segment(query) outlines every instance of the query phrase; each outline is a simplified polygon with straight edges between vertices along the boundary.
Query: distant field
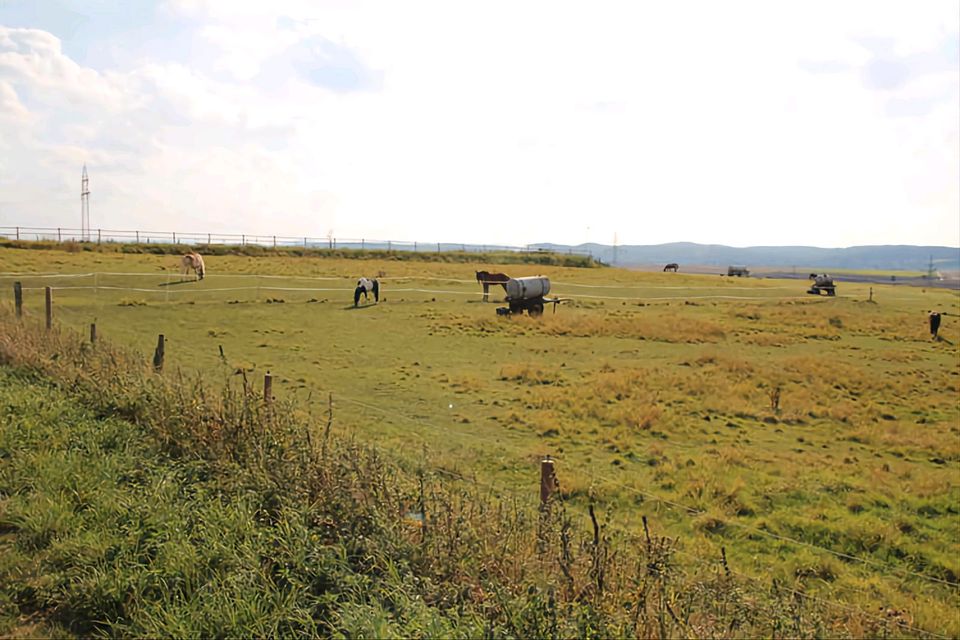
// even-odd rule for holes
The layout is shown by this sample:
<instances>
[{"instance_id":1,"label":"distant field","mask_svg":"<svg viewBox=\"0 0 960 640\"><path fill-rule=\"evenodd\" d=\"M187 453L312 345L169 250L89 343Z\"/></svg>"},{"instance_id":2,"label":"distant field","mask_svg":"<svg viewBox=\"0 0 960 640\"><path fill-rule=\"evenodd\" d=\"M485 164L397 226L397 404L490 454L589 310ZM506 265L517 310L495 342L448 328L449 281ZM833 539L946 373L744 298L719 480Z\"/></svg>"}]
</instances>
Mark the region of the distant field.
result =
<instances>
[{"instance_id":1,"label":"distant field","mask_svg":"<svg viewBox=\"0 0 960 640\"><path fill-rule=\"evenodd\" d=\"M43 286L54 287L56 322L85 331L94 320L101 338L133 347L149 357L160 332L167 337L167 369L202 370L213 386L241 372L257 383L268 369L275 377L275 393L298 399L303 409L321 415L332 392L336 425L412 461L425 456L432 464L487 484L494 491L536 500L538 458L554 455L563 490L581 507L591 495L617 526L637 533L640 515L649 515L684 540L691 554L715 557L723 545L735 568L757 576L777 575L859 608L896 607L922 628L956 636L960 558L960 298L957 291L841 282L836 298L809 296L803 281L593 269L295 258L219 256L208 259L209 276L202 282L180 282L174 256L77 253L0 249L0 284L12 304L12 282L22 281L28 318L43 321ZM482 304L474 268L551 276L553 293L571 301L538 318L497 318L494 303ZM382 274L382 303L353 309L352 291L357 277ZM925 322L928 309L945 311L941 342L931 341Z\"/></svg>"}]
</instances>

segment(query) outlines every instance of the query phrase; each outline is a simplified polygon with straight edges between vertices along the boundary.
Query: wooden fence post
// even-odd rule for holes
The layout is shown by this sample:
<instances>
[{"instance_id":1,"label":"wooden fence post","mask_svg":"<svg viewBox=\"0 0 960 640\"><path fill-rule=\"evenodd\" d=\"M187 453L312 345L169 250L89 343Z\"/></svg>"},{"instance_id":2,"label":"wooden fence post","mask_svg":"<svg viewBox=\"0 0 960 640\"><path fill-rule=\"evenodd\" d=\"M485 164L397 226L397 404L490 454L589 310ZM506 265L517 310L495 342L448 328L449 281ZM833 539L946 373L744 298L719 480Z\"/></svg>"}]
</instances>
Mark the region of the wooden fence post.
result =
<instances>
[{"instance_id":1,"label":"wooden fence post","mask_svg":"<svg viewBox=\"0 0 960 640\"><path fill-rule=\"evenodd\" d=\"M272 376L269 371L264 375L263 391L264 399L265 403L269 404L272 403Z\"/></svg>"},{"instance_id":2,"label":"wooden fence post","mask_svg":"<svg viewBox=\"0 0 960 640\"><path fill-rule=\"evenodd\" d=\"M57 229L58 233L58 242L62 242L62 237L61 228L58 227Z\"/></svg>"},{"instance_id":3,"label":"wooden fence post","mask_svg":"<svg viewBox=\"0 0 960 640\"><path fill-rule=\"evenodd\" d=\"M20 239L20 228L18 227L16 227L16 240L19 241Z\"/></svg>"},{"instance_id":4,"label":"wooden fence post","mask_svg":"<svg viewBox=\"0 0 960 640\"><path fill-rule=\"evenodd\" d=\"M162 370L163 366L165 351L165 338L163 334L159 334L154 356L153 361L154 369L158 372Z\"/></svg>"},{"instance_id":5,"label":"wooden fence post","mask_svg":"<svg viewBox=\"0 0 960 640\"><path fill-rule=\"evenodd\" d=\"M554 461L547 457L541 461L540 497L541 505L545 506L556 489L556 478L554 466Z\"/></svg>"},{"instance_id":6,"label":"wooden fence post","mask_svg":"<svg viewBox=\"0 0 960 640\"><path fill-rule=\"evenodd\" d=\"M100 244L101 242L101 229L98 228L97 243Z\"/></svg>"},{"instance_id":7,"label":"wooden fence post","mask_svg":"<svg viewBox=\"0 0 960 640\"><path fill-rule=\"evenodd\" d=\"M873 289L871 286L869 289L869 301L872 302L873 300Z\"/></svg>"},{"instance_id":8,"label":"wooden fence post","mask_svg":"<svg viewBox=\"0 0 960 640\"><path fill-rule=\"evenodd\" d=\"M45 289L45 305L46 327L48 330L52 328L52 288L48 286Z\"/></svg>"},{"instance_id":9,"label":"wooden fence post","mask_svg":"<svg viewBox=\"0 0 960 640\"><path fill-rule=\"evenodd\" d=\"M139 244L140 240L139 236L139 232L138 229L135 233L136 243Z\"/></svg>"},{"instance_id":10,"label":"wooden fence post","mask_svg":"<svg viewBox=\"0 0 960 640\"><path fill-rule=\"evenodd\" d=\"M93 345L96 341L97 336L96 323L91 323L90 328L90 341Z\"/></svg>"},{"instance_id":11,"label":"wooden fence post","mask_svg":"<svg viewBox=\"0 0 960 640\"><path fill-rule=\"evenodd\" d=\"M19 280L14 283L14 294L15 300L16 316L18 319L22 317L22 284Z\"/></svg>"}]
</instances>

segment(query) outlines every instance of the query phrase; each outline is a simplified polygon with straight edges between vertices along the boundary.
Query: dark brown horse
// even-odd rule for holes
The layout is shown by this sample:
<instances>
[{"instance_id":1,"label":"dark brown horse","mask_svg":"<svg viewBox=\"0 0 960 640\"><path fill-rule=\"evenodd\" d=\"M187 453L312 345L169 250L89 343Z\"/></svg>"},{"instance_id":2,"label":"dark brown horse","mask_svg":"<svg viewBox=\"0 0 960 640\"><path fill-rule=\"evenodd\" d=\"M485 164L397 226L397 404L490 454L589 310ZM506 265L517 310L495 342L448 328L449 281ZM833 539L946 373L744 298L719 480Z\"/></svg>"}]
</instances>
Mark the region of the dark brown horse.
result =
<instances>
[{"instance_id":1,"label":"dark brown horse","mask_svg":"<svg viewBox=\"0 0 960 640\"><path fill-rule=\"evenodd\" d=\"M506 293L506 283L511 279L508 275L501 273L492 273L485 271L477 271L476 276L477 282L483 285L483 301L488 301L489 284L497 284L502 285Z\"/></svg>"},{"instance_id":2,"label":"dark brown horse","mask_svg":"<svg viewBox=\"0 0 960 640\"><path fill-rule=\"evenodd\" d=\"M672 271L676 273L677 272L679 267L678 263L669 263L664 267L663 272Z\"/></svg>"}]
</instances>

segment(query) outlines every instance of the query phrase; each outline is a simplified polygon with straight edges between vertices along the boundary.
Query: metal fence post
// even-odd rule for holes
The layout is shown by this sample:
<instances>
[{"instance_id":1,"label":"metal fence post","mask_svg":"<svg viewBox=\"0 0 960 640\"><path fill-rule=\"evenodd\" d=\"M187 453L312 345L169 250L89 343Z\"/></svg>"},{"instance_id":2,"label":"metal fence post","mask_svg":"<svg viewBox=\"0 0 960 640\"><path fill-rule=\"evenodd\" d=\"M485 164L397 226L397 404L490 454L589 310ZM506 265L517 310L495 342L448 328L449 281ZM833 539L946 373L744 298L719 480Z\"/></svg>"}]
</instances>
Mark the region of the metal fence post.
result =
<instances>
[{"instance_id":1,"label":"metal fence post","mask_svg":"<svg viewBox=\"0 0 960 640\"><path fill-rule=\"evenodd\" d=\"M61 228L58 227L57 229L58 235L58 242L62 242L62 239Z\"/></svg>"},{"instance_id":2,"label":"metal fence post","mask_svg":"<svg viewBox=\"0 0 960 640\"><path fill-rule=\"evenodd\" d=\"M16 227L16 240L20 241L20 228L18 227Z\"/></svg>"},{"instance_id":3,"label":"metal fence post","mask_svg":"<svg viewBox=\"0 0 960 640\"><path fill-rule=\"evenodd\" d=\"M102 230L98 228L97 241L98 244L102 243L101 242L101 232Z\"/></svg>"},{"instance_id":4,"label":"metal fence post","mask_svg":"<svg viewBox=\"0 0 960 640\"><path fill-rule=\"evenodd\" d=\"M20 281L16 281L14 284L14 292L15 300L16 316L18 319L22 317L22 285Z\"/></svg>"}]
</instances>

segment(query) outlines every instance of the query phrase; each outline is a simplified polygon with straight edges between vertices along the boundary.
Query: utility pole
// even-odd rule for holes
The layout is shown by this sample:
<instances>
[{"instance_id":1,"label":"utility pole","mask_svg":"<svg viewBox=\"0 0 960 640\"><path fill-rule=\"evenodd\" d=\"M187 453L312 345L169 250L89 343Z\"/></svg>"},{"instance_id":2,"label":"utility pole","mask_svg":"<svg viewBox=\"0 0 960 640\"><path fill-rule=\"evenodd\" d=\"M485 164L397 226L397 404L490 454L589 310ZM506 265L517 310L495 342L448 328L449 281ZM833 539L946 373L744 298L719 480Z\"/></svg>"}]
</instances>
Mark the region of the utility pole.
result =
<instances>
[{"instance_id":1,"label":"utility pole","mask_svg":"<svg viewBox=\"0 0 960 640\"><path fill-rule=\"evenodd\" d=\"M89 181L85 163L82 170L81 189L81 231L83 240L89 240L90 221L89 216Z\"/></svg>"}]
</instances>

